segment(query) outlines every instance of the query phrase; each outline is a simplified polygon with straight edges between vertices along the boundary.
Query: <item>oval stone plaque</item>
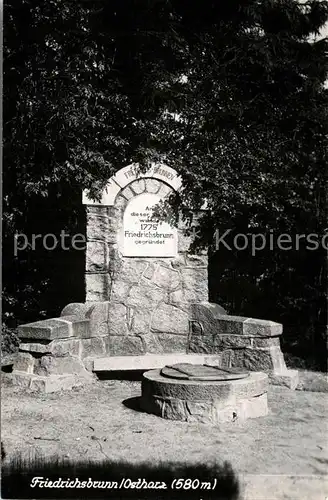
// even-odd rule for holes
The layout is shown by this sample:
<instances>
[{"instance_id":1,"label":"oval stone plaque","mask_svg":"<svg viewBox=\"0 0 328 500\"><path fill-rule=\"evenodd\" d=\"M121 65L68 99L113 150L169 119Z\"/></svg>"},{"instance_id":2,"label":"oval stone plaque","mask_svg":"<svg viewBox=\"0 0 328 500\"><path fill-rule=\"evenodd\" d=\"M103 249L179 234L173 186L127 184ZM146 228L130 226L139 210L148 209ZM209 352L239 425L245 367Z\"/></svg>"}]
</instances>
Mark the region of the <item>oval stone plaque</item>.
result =
<instances>
[{"instance_id":1,"label":"oval stone plaque","mask_svg":"<svg viewBox=\"0 0 328 500\"><path fill-rule=\"evenodd\" d=\"M201 365L185 363L179 363L177 364L165 366L161 371L161 375L172 378L183 380L213 381L242 379L249 376L249 372L239 368L222 368L205 364Z\"/></svg>"},{"instance_id":2,"label":"oval stone plaque","mask_svg":"<svg viewBox=\"0 0 328 500\"><path fill-rule=\"evenodd\" d=\"M177 229L170 226L167 222L156 220L153 213L155 207L162 198L155 194L146 193L135 197L129 203L126 208L123 221L123 256L148 257L172 257L177 255Z\"/></svg>"}]
</instances>

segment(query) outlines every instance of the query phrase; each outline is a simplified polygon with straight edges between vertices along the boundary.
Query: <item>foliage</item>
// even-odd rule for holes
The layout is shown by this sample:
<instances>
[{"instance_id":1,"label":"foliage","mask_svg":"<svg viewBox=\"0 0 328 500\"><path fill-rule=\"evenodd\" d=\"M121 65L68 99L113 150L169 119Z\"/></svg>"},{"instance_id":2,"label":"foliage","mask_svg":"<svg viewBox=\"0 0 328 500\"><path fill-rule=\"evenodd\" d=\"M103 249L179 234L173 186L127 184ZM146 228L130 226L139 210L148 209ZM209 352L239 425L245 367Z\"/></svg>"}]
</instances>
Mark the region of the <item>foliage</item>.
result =
<instances>
[{"instance_id":1,"label":"foliage","mask_svg":"<svg viewBox=\"0 0 328 500\"><path fill-rule=\"evenodd\" d=\"M140 162L143 169L149 160L160 160L177 169L183 178L183 190L175 200L176 205L199 207L206 197L209 210L202 224L201 241L211 242L215 229L239 232L314 233L323 234L326 226L327 92L324 83L327 77L327 39L315 39L328 17L327 1L268 0L180 2L173 0L112 1L98 0L52 0L38 5L31 0L18 3L8 0L5 9L7 19L4 32L4 192L4 237L6 312L25 320L38 309L47 313L56 311L69 300L83 300L83 284L58 269L81 271L84 263L81 252L53 252L26 250L15 257L12 253L14 232L24 232L30 238L32 233L85 232L80 190L88 187L95 196L113 172L132 161ZM215 274L211 298L224 303L233 312L258 315L258 303L265 304L260 314L282 320L293 328L303 326L306 333L325 324L326 298L325 291L326 259L324 251L262 252L255 257L246 252L228 253L223 250L213 254L211 266ZM53 302L49 308L49 290L53 290ZM59 277L66 278L66 286L60 286Z\"/></svg>"},{"instance_id":2,"label":"foliage","mask_svg":"<svg viewBox=\"0 0 328 500\"><path fill-rule=\"evenodd\" d=\"M19 342L19 338L18 338L16 330L8 328L5 323L2 324L1 341L1 357L5 355L14 353L18 350Z\"/></svg>"}]
</instances>

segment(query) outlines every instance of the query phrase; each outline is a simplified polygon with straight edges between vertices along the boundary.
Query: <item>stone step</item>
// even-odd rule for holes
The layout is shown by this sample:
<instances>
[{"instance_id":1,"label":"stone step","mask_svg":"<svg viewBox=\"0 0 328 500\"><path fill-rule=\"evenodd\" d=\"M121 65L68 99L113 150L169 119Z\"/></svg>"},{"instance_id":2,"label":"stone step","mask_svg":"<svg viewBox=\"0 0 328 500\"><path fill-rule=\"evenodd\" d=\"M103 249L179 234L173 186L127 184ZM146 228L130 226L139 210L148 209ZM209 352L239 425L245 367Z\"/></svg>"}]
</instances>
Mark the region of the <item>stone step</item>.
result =
<instances>
[{"instance_id":1,"label":"stone step","mask_svg":"<svg viewBox=\"0 0 328 500\"><path fill-rule=\"evenodd\" d=\"M34 392L52 393L62 390L69 390L75 387L83 386L84 382L92 382L93 378L88 379L79 377L78 375L71 374L44 376L40 376L17 371L13 371L12 373L2 373L2 380L5 384L10 385L18 386L24 389L28 389Z\"/></svg>"},{"instance_id":2,"label":"stone step","mask_svg":"<svg viewBox=\"0 0 328 500\"><path fill-rule=\"evenodd\" d=\"M82 319L74 315L62 316L59 318L52 318L18 326L18 337L22 340L34 341L35 343L39 341L49 341L57 339L64 339L72 337L85 338L90 338L90 332L89 327L90 322L89 319Z\"/></svg>"},{"instance_id":3,"label":"stone step","mask_svg":"<svg viewBox=\"0 0 328 500\"><path fill-rule=\"evenodd\" d=\"M154 354L130 356L111 356L93 359L93 372L109 371L146 370L154 369L177 363L205 364L218 364L220 361L220 355L172 353L167 354Z\"/></svg>"}]
</instances>

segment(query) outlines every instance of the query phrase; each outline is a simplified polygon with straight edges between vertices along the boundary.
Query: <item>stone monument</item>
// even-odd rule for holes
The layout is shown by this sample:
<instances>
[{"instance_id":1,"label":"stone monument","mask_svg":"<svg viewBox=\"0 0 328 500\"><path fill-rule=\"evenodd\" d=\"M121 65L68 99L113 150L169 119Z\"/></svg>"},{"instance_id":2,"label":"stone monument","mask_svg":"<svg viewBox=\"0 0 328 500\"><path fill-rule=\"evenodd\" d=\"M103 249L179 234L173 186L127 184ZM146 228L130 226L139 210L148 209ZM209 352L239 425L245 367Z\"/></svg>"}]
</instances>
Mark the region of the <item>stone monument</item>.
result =
<instances>
[{"instance_id":1,"label":"stone monument","mask_svg":"<svg viewBox=\"0 0 328 500\"><path fill-rule=\"evenodd\" d=\"M269 321L228 315L222 307L208 302L207 255L204 251L196 255L189 252L192 237L187 235L185 224L181 220L177 228L155 218L154 209L159 202L181 187L181 179L175 170L165 165L153 164L146 173L140 174L137 165L133 164L119 170L108 182L99 201L90 199L83 192L83 203L86 207L87 223L87 238L85 279L86 299L84 303L69 304L62 310L61 317L20 326L19 333L21 341L20 350L12 373L7 375L16 383L37 390L52 391L85 383L94 379L96 373L101 371L161 368L165 365L179 362L209 364L225 367L240 367L249 370L267 372L272 382L295 388L298 382L296 370L287 370L280 347L279 337L282 332L282 325Z\"/></svg>"},{"instance_id":2,"label":"stone monument","mask_svg":"<svg viewBox=\"0 0 328 500\"><path fill-rule=\"evenodd\" d=\"M157 354L171 352L186 353L188 345L189 323L191 319L191 304L207 301L208 297L207 274L207 255L189 255L187 251L191 240L185 236L182 224L179 228L171 227L167 222L159 222L153 219L153 208L166 196L180 187L180 180L176 172L169 167L155 165L144 177L137 177L136 166L129 166L121 170L112 178L100 203L96 203L84 197L87 213L86 296L86 302L107 302L108 316L107 333L109 337L109 352L115 355Z\"/></svg>"}]
</instances>

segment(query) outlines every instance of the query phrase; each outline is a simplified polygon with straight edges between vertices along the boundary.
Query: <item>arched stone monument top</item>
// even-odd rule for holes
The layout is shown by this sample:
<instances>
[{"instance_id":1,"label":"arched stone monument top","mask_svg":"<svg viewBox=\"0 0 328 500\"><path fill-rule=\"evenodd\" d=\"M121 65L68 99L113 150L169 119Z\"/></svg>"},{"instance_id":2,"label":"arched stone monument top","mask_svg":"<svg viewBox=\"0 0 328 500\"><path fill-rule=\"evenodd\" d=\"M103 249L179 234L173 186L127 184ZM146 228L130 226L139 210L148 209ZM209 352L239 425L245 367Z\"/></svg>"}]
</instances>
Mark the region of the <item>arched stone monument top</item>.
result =
<instances>
[{"instance_id":1,"label":"arched stone monument top","mask_svg":"<svg viewBox=\"0 0 328 500\"><path fill-rule=\"evenodd\" d=\"M164 164L158 163L152 163L149 169L144 173L138 172L139 165L136 162L121 169L114 175L110 178L102 193L101 201L97 201L89 198L86 189L83 193L83 204L88 205L113 206L117 195L123 189L129 184L134 181L141 178L154 178L166 183L177 192L180 188L182 183L182 179L174 169Z\"/></svg>"}]
</instances>

